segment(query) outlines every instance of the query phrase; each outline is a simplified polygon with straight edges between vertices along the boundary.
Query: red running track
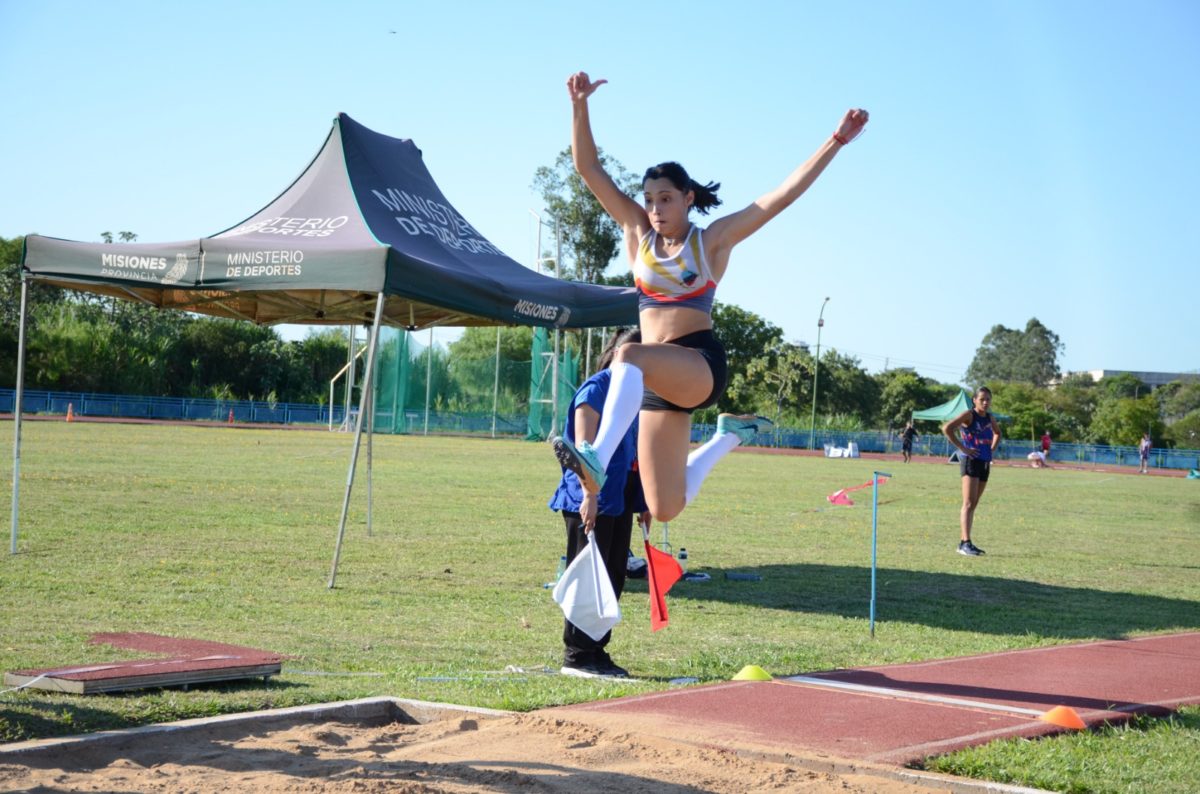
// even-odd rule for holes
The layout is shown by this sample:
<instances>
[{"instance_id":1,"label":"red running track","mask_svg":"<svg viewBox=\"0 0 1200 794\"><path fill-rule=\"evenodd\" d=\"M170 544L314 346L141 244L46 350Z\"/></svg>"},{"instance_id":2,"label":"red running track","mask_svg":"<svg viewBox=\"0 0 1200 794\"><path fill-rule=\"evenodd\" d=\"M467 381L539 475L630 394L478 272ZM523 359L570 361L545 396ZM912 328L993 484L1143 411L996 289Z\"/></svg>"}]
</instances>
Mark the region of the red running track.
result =
<instances>
[{"instance_id":1,"label":"red running track","mask_svg":"<svg viewBox=\"0 0 1200 794\"><path fill-rule=\"evenodd\" d=\"M1065 730L1039 718L1055 706L1069 706L1088 725L1124 721L1134 714L1163 715L1182 705L1200 703L1200 632L1012 651L908 664L824 672L760 682L734 681L552 709L583 721L593 716L611 726L615 719L629 728L720 746L753 747L774 752L824 754L867 762L906 765L931 756L1004 738L1040 736Z\"/></svg>"}]
</instances>

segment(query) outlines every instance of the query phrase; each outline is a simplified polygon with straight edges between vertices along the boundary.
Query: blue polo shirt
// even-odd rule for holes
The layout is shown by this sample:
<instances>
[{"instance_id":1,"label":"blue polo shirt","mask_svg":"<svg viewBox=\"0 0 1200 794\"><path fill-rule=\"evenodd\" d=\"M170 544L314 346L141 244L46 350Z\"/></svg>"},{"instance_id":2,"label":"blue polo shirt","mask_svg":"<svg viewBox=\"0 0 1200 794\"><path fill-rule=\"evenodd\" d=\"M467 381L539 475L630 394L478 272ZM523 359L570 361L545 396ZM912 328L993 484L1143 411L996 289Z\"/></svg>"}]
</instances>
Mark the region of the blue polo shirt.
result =
<instances>
[{"instance_id":1,"label":"blue polo shirt","mask_svg":"<svg viewBox=\"0 0 1200 794\"><path fill-rule=\"evenodd\" d=\"M625 513L624 494L627 479L636 455L638 421L636 420L622 439L606 470L607 477L598 497L598 514L616 516ZM564 437L575 442L575 409L583 404L589 406L602 415L605 401L611 381L611 372L606 369L597 373L585 381L574 395L566 417ZM548 503L550 510L579 512L584 490L573 472L564 469L561 481Z\"/></svg>"}]
</instances>

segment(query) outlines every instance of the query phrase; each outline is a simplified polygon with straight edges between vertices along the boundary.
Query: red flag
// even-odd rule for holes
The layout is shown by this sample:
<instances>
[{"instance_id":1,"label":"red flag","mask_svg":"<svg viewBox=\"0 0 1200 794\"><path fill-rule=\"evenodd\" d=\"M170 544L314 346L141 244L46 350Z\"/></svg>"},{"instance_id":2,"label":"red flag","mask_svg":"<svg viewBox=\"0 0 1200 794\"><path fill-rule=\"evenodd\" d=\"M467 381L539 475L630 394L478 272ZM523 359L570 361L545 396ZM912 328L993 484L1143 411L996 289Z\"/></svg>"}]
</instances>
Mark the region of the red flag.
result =
<instances>
[{"instance_id":1,"label":"red flag","mask_svg":"<svg viewBox=\"0 0 1200 794\"><path fill-rule=\"evenodd\" d=\"M847 492L849 489L842 488L826 497L828 502L837 505L852 505L855 503L848 497Z\"/></svg>"},{"instance_id":2,"label":"red flag","mask_svg":"<svg viewBox=\"0 0 1200 794\"><path fill-rule=\"evenodd\" d=\"M668 615L665 596L676 581L682 577L683 572L677 561L669 554L651 546L649 539L644 540L646 554L651 615L651 630L656 631L668 625Z\"/></svg>"},{"instance_id":3,"label":"red flag","mask_svg":"<svg viewBox=\"0 0 1200 794\"><path fill-rule=\"evenodd\" d=\"M841 489L826 497L830 503L837 505L852 505L855 503L848 497L848 493L866 488L872 487L874 483L874 479L860 485ZM881 485L886 483L889 478L880 476L877 481Z\"/></svg>"}]
</instances>

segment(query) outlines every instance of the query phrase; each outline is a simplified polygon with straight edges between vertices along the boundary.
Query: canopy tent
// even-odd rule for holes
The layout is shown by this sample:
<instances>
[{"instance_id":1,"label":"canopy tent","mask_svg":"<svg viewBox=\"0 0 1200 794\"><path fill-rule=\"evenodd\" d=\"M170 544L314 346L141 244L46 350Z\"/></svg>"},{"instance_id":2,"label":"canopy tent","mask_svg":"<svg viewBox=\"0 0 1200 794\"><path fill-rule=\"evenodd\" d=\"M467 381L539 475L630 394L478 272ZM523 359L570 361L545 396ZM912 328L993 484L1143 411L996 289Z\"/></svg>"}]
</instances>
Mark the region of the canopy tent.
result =
<instances>
[{"instance_id":1,"label":"canopy tent","mask_svg":"<svg viewBox=\"0 0 1200 794\"><path fill-rule=\"evenodd\" d=\"M959 393L952 399L942 404L924 410L912 412L911 417L914 421L921 420L936 421L940 423L944 423L960 415L964 412L973 408L973 399L970 393L960 387ZM1010 417L991 410L992 416L998 421L1007 421Z\"/></svg>"},{"instance_id":2,"label":"canopy tent","mask_svg":"<svg viewBox=\"0 0 1200 794\"><path fill-rule=\"evenodd\" d=\"M365 377L330 584L334 583L362 430L380 324L413 329L452 325L528 325L563 328L627 325L637 322L636 291L563 281L536 273L503 254L453 208L432 178L415 143L375 132L340 113L317 156L284 192L255 215L211 237L168 243L88 243L34 235L26 236L21 275L62 287L141 302L148 305L268 324L368 324L372 325ZM11 552L16 554L26 301L23 279L15 415Z\"/></svg>"},{"instance_id":3,"label":"canopy tent","mask_svg":"<svg viewBox=\"0 0 1200 794\"><path fill-rule=\"evenodd\" d=\"M971 395L964 389L960 388L959 393L952 399L940 405L919 411L913 411L911 417L914 421L921 420L937 421L943 423L960 415L973 407L973 401Z\"/></svg>"},{"instance_id":4,"label":"canopy tent","mask_svg":"<svg viewBox=\"0 0 1200 794\"><path fill-rule=\"evenodd\" d=\"M284 323L339 324L373 322L376 295L385 295L381 323L413 330L438 325L518 324L551 327L617 326L636 322L636 291L563 281L536 273L504 255L456 211L438 188L413 141L381 135L340 113L316 158L280 196L250 218L210 237L171 243L87 243L30 235L25 239L24 274L60 286L140 301L151 305L269 324Z\"/></svg>"}]
</instances>

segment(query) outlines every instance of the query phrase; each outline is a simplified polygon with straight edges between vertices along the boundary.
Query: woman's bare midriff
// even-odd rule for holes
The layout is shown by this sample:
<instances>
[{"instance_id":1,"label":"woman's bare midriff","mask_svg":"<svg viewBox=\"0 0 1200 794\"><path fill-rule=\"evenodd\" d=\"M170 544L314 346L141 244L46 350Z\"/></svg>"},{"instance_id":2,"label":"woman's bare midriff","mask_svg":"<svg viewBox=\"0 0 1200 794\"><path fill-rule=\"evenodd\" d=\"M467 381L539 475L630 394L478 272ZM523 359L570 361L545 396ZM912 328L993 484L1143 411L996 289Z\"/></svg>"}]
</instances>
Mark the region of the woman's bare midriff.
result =
<instances>
[{"instance_id":1,"label":"woman's bare midriff","mask_svg":"<svg viewBox=\"0 0 1200 794\"><path fill-rule=\"evenodd\" d=\"M639 322L643 343L660 343L669 342L695 332L712 329L711 315L703 311L685 307L644 308L639 315Z\"/></svg>"}]
</instances>

